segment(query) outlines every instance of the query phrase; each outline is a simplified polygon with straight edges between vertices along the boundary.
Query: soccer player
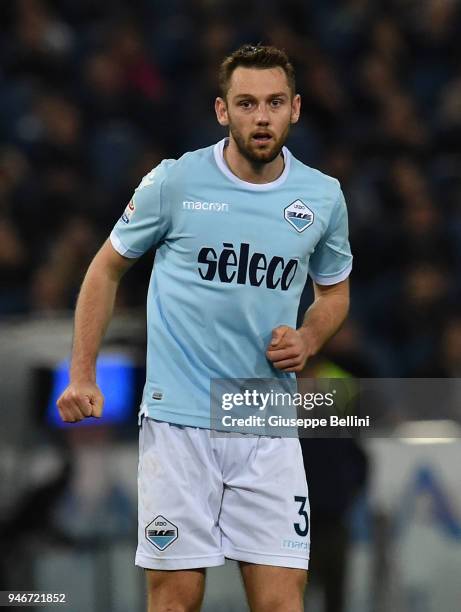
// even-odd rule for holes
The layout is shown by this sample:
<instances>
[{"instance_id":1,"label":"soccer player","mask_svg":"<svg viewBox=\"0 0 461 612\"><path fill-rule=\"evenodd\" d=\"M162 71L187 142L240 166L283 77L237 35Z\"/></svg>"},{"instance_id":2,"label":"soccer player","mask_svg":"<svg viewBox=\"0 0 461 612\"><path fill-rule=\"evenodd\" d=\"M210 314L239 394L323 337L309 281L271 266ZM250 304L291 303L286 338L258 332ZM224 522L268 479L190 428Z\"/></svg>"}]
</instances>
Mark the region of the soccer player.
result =
<instances>
[{"instance_id":1,"label":"soccer player","mask_svg":"<svg viewBox=\"0 0 461 612\"><path fill-rule=\"evenodd\" d=\"M349 248L346 205L338 181L299 162L284 146L291 124L298 122L301 100L295 89L294 71L285 53L273 47L244 45L223 61L219 76L221 92L215 103L217 121L229 129L229 136L215 145L164 161L144 177L108 239L93 260L84 279L76 309L70 384L57 402L63 421L72 422L102 414L103 398L95 379L96 359L121 277L141 255L154 246L157 250L147 298L148 337L146 382L140 411L139 526L136 564L146 569L149 612L199 610L204 592L205 568L223 564L226 557L239 561L250 608L257 612L300 612L309 559L309 503L299 439L286 437L210 435L210 379L257 378L291 379L339 327L347 315L349 301L348 282L352 258ZM308 273L314 282L315 298L300 328L296 330L297 308Z\"/></svg>"}]
</instances>

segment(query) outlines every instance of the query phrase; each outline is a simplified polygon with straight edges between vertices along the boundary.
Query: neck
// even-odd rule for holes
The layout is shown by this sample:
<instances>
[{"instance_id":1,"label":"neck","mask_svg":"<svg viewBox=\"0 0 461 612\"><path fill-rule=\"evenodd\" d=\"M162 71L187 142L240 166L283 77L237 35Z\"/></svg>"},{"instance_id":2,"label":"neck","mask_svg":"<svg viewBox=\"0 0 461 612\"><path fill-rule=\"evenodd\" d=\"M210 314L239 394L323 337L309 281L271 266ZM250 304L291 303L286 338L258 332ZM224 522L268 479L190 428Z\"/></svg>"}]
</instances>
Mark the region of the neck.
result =
<instances>
[{"instance_id":1,"label":"neck","mask_svg":"<svg viewBox=\"0 0 461 612\"><path fill-rule=\"evenodd\" d=\"M257 184L262 184L275 181L283 172L285 164L282 152L272 161L267 163L256 162L249 160L241 154L231 134L228 145L224 147L223 155L224 159L232 173L242 180Z\"/></svg>"}]
</instances>

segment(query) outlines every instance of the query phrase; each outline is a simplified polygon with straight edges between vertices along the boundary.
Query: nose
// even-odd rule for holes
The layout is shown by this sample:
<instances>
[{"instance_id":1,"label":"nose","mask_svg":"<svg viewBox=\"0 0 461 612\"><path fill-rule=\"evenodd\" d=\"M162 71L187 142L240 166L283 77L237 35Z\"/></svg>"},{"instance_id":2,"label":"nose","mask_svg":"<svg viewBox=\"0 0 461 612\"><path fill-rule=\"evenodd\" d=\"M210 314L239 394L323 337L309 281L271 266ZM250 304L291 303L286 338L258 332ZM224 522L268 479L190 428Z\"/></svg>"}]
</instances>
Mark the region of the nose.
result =
<instances>
[{"instance_id":1,"label":"nose","mask_svg":"<svg viewBox=\"0 0 461 612\"><path fill-rule=\"evenodd\" d=\"M263 103L258 106L256 117L256 119L257 125L262 126L267 126L269 123L269 115L268 110L266 104Z\"/></svg>"}]
</instances>

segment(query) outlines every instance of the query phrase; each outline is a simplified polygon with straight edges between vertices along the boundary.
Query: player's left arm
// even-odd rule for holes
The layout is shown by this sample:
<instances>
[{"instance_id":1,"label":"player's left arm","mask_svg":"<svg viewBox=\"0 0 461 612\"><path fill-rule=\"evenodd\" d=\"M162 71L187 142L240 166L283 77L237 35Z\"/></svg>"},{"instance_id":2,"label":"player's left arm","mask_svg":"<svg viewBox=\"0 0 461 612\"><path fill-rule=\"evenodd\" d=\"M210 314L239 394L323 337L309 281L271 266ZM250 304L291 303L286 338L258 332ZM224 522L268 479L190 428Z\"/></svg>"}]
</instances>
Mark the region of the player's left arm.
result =
<instances>
[{"instance_id":1,"label":"player's left arm","mask_svg":"<svg viewBox=\"0 0 461 612\"><path fill-rule=\"evenodd\" d=\"M331 285L320 285L314 281L314 301L307 311L302 325L298 330L287 326L279 326L273 330L271 342L266 353L267 357L277 369L288 372L301 372L308 359L318 353L322 347L338 330L346 318L349 308L349 279Z\"/></svg>"}]
</instances>

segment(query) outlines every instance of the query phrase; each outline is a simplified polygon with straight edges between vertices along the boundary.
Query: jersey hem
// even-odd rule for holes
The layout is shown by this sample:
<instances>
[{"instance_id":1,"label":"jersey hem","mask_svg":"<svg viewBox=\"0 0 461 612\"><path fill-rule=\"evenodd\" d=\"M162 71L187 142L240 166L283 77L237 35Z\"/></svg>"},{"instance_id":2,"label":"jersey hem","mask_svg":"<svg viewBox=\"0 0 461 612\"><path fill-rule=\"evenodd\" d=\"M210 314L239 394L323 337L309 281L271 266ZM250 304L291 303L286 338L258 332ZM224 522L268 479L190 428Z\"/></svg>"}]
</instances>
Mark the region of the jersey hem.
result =
<instances>
[{"instance_id":1,"label":"jersey hem","mask_svg":"<svg viewBox=\"0 0 461 612\"><path fill-rule=\"evenodd\" d=\"M164 410L155 409L154 412L145 407L138 412L138 426L140 426L142 421L143 416L150 419L179 426L205 429L220 435L240 436L282 438L298 438L297 428L284 428L291 431L292 435L288 435L285 430L283 435L270 430L266 431L253 430L249 428L239 430L237 426L230 428L224 427L218 418L205 417L202 415L186 415L182 413L177 413Z\"/></svg>"},{"instance_id":2,"label":"jersey hem","mask_svg":"<svg viewBox=\"0 0 461 612\"><path fill-rule=\"evenodd\" d=\"M143 413L146 417L156 420L178 425L193 427L197 427L203 429L214 429L211 417L207 417L199 414L193 415L169 411L165 409L155 408L149 408L149 406L144 406Z\"/></svg>"}]
</instances>

